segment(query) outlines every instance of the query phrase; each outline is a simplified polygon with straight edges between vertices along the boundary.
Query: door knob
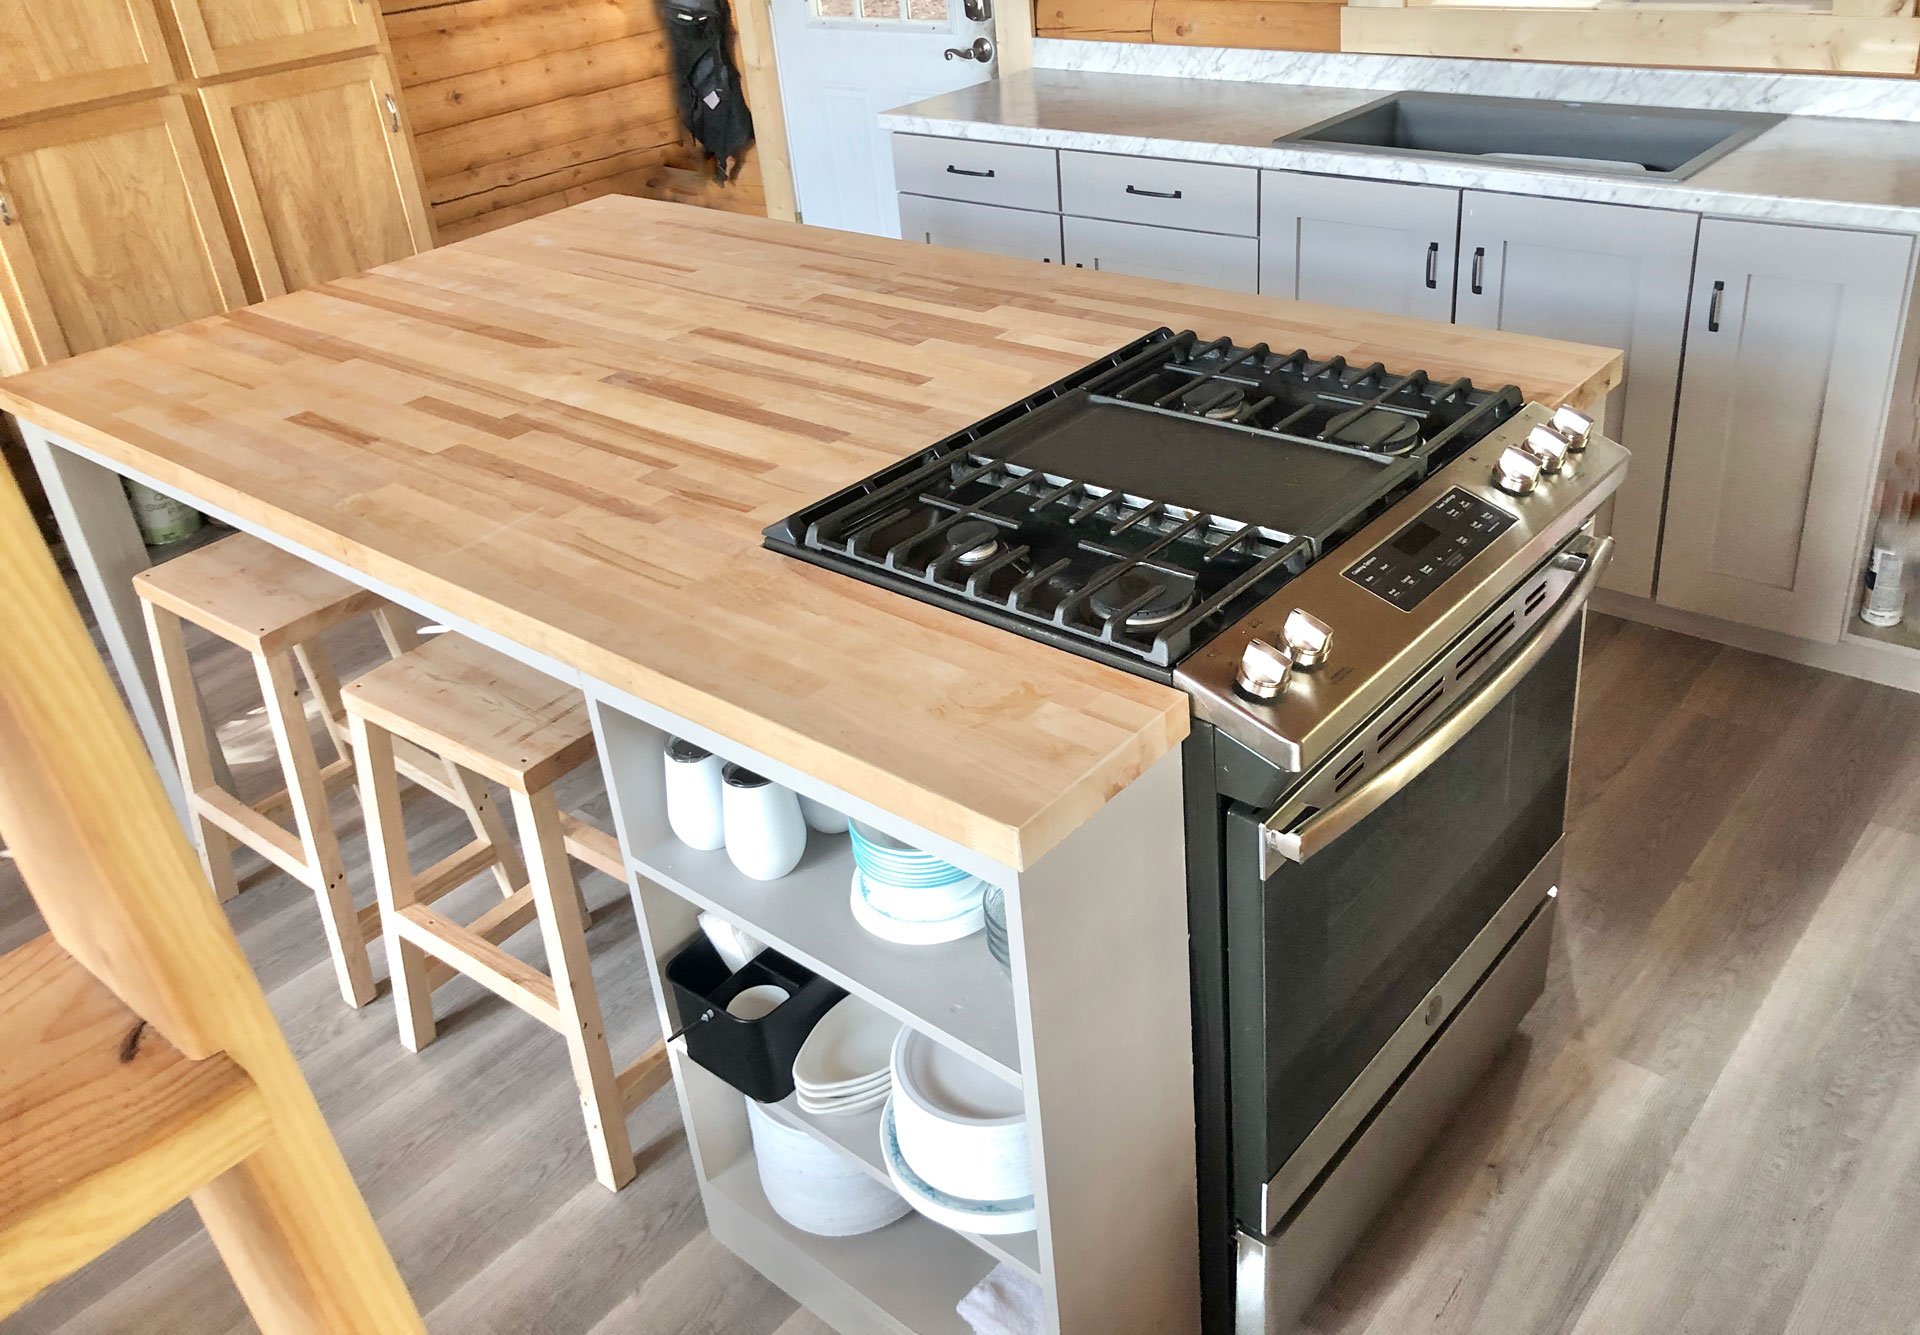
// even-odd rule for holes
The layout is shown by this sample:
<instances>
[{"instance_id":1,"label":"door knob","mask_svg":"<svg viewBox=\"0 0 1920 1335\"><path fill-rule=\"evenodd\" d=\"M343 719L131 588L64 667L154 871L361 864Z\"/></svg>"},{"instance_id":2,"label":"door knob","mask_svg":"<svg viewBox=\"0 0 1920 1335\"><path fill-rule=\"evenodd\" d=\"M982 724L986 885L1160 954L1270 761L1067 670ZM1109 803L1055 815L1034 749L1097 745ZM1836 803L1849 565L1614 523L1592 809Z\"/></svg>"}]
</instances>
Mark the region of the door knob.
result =
<instances>
[{"instance_id":1,"label":"door knob","mask_svg":"<svg viewBox=\"0 0 1920 1335\"><path fill-rule=\"evenodd\" d=\"M968 47L957 47L947 48L944 53L944 59L949 60L960 59L977 61L984 64L992 60L994 53L993 43L989 38L979 37Z\"/></svg>"}]
</instances>

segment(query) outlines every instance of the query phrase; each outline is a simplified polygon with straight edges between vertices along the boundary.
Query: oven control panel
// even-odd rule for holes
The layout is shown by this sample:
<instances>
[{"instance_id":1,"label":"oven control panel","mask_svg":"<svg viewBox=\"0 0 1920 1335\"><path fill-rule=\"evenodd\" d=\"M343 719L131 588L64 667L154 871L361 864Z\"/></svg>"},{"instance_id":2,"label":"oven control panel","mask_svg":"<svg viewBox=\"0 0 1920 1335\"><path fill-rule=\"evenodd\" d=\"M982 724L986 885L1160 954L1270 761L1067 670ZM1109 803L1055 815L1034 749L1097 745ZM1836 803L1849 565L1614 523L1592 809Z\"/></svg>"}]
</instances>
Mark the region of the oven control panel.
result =
<instances>
[{"instance_id":1,"label":"oven control panel","mask_svg":"<svg viewBox=\"0 0 1920 1335\"><path fill-rule=\"evenodd\" d=\"M1411 610L1518 521L1515 516L1455 487L1345 571L1345 577L1404 611Z\"/></svg>"}]
</instances>

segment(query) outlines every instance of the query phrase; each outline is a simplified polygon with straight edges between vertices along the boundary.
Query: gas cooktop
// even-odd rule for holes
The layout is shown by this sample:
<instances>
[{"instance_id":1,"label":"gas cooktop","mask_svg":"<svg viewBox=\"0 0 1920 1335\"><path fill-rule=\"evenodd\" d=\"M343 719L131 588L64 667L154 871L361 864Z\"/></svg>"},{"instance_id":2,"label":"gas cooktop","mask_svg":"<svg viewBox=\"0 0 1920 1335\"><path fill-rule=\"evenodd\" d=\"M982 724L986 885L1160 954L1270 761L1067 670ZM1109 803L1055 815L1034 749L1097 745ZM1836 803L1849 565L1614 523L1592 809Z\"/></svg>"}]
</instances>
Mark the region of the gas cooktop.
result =
<instances>
[{"instance_id":1,"label":"gas cooktop","mask_svg":"<svg viewBox=\"0 0 1920 1335\"><path fill-rule=\"evenodd\" d=\"M1160 329L1021 401L766 529L767 545L1149 675L1161 676L1419 483L1520 411L1522 394L1347 363Z\"/></svg>"}]
</instances>

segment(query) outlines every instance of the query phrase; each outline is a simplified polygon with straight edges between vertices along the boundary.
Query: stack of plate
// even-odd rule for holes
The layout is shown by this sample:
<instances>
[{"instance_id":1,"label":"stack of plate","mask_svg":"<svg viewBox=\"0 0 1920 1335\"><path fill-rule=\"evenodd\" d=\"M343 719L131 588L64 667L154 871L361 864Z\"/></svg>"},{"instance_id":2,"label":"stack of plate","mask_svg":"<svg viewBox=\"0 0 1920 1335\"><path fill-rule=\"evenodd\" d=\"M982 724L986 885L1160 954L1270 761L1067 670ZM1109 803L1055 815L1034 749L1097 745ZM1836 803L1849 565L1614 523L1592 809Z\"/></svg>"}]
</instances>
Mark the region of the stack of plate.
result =
<instances>
[{"instance_id":1,"label":"stack of plate","mask_svg":"<svg viewBox=\"0 0 1920 1335\"><path fill-rule=\"evenodd\" d=\"M879 1135L890 1181L913 1209L948 1227L975 1234L1005 1234L1032 1230L1036 1222L1024 1101L1020 1090L976 1063L910 1029L903 1029L893 1047L892 1064L894 1091L883 1113Z\"/></svg>"},{"instance_id":2,"label":"stack of plate","mask_svg":"<svg viewBox=\"0 0 1920 1335\"><path fill-rule=\"evenodd\" d=\"M925 945L957 940L980 930L984 923L981 897L986 885L961 869L911 847L859 822L850 824L851 845L857 869L852 881L850 904L856 920L872 934L900 944Z\"/></svg>"},{"instance_id":3,"label":"stack of plate","mask_svg":"<svg viewBox=\"0 0 1920 1335\"><path fill-rule=\"evenodd\" d=\"M793 1227L818 1236L845 1237L874 1231L907 1214L909 1206L885 1183L879 1182L847 1157L806 1132L781 1122L750 1098L746 1103L760 1181L771 1208Z\"/></svg>"},{"instance_id":4,"label":"stack of plate","mask_svg":"<svg viewBox=\"0 0 1920 1335\"><path fill-rule=\"evenodd\" d=\"M982 896L983 912L986 941L990 954L1006 971L1011 972L1004 893L998 886L989 886Z\"/></svg>"},{"instance_id":5,"label":"stack of plate","mask_svg":"<svg viewBox=\"0 0 1920 1335\"><path fill-rule=\"evenodd\" d=\"M838 1002L813 1028L796 1057L794 1065L796 1103L806 1112L818 1115L848 1115L880 1108L891 1092L890 1055L901 1024L851 995Z\"/></svg>"}]
</instances>

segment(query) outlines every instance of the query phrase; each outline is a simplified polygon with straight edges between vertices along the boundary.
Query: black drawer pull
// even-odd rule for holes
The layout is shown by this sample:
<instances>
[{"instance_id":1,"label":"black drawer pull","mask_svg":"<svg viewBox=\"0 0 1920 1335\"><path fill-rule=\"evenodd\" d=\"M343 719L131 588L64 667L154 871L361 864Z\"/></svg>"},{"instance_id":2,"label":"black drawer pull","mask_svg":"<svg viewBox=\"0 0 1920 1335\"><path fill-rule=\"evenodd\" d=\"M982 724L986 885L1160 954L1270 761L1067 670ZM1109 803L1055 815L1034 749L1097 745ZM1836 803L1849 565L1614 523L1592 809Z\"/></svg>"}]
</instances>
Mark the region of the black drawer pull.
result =
<instances>
[{"instance_id":1,"label":"black drawer pull","mask_svg":"<svg viewBox=\"0 0 1920 1335\"><path fill-rule=\"evenodd\" d=\"M1724 295L1726 285L1724 281L1714 281L1709 306L1707 326L1709 332L1721 332L1721 318Z\"/></svg>"},{"instance_id":2,"label":"black drawer pull","mask_svg":"<svg viewBox=\"0 0 1920 1335\"><path fill-rule=\"evenodd\" d=\"M984 178L993 178L996 174L995 169L977 170L964 169L951 164L946 167L946 173L967 177Z\"/></svg>"},{"instance_id":3,"label":"black drawer pull","mask_svg":"<svg viewBox=\"0 0 1920 1335\"><path fill-rule=\"evenodd\" d=\"M1439 254L1439 242L1431 242L1427 250L1425 277L1425 286L1429 289L1437 289L1437 270Z\"/></svg>"},{"instance_id":4,"label":"black drawer pull","mask_svg":"<svg viewBox=\"0 0 1920 1335\"><path fill-rule=\"evenodd\" d=\"M1183 198L1183 192L1177 189L1170 192L1147 190L1128 184L1125 188L1126 193L1138 196L1177 200Z\"/></svg>"},{"instance_id":5,"label":"black drawer pull","mask_svg":"<svg viewBox=\"0 0 1920 1335\"><path fill-rule=\"evenodd\" d=\"M1477 295L1484 295L1484 267L1486 255L1486 247L1476 247L1472 260L1470 285L1472 294Z\"/></svg>"}]
</instances>

